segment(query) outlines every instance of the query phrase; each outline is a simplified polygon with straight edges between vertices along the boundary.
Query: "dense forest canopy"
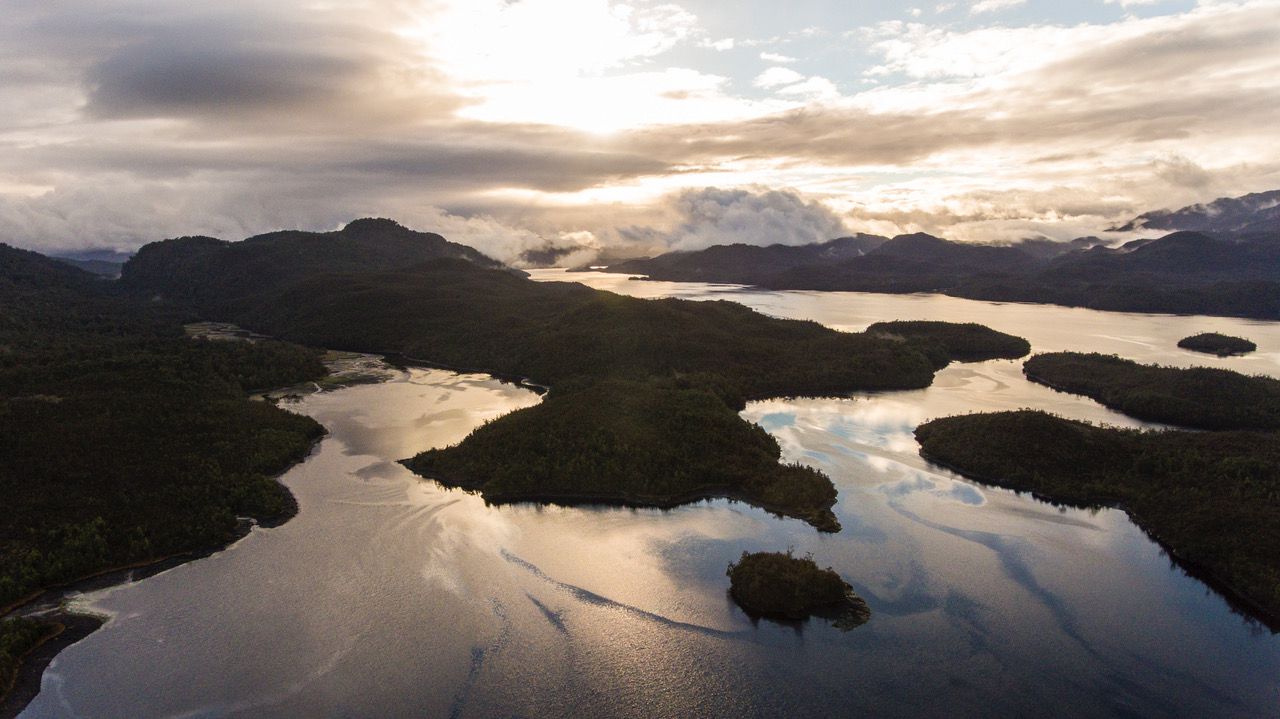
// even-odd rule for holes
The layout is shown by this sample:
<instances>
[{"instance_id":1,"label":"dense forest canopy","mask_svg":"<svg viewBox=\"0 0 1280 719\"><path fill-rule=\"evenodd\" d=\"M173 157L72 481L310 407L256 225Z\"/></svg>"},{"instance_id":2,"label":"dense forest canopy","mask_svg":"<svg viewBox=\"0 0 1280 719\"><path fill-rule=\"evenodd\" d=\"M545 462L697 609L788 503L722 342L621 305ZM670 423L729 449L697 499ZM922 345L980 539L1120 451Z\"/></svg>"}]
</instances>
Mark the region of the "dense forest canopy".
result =
<instances>
[{"instance_id":1,"label":"dense forest canopy","mask_svg":"<svg viewBox=\"0 0 1280 719\"><path fill-rule=\"evenodd\" d=\"M837 527L829 509L836 495L829 479L811 470L779 466L777 442L736 416L746 400L783 395L832 395L858 390L919 388L930 384L934 371L950 359L925 332L906 338L835 332L816 323L768 318L735 303L636 299L565 283L540 283L447 248L424 260L389 269L372 262L356 268L342 251L329 263L330 246L346 246L343 232L279 234L250 239L257 247L237 254L212 242L179 240L144 248L123 272L124 286L143 297L163 297L212 320L230 321L257 331L313 346L397 354L433 364L525 378L552 387L541 406L513 413L477 431L457 448L420 455L408 465L448 483L478 490L493 500L619 501L664 505L706 496L733 495L831 530ZM271 273L260 272L259 256L282 257L277 243L308 247L308 257Z\"/></svg>"},{"instance_id":2,"label":"dense forest canopy","mask_svg":"<svg viewBox=\"0 0 1280 719\"><path fill-rule=\"evenodd\" d=\"M1263 376L1249 376L1228 370L1209 368L1184 368L1144 365L1111 355L1060 352L1037 355L1026 361L1023 371L1029 379L1063 391L1085 395L1107 406L1143 420L1210 430L1243 429L1280 430L1280 380Z\"/></svg>"},{"instance_id":3,"label":"dense forest canopy","mask_svg":"<svg viewBox=\"0 0 1280 719\"><path fill-rule=\"evenodd\" d=\"M171 308L121 295L111 283L36 254L0 245L0 494L0 607L40 587L116 566L215 545L234 535L239 515L265 519L287 516L292 510L289 494L271 477L302 456L323 430L313 421L247 398L247 391L314 378L326 372L315 351L281 343L208 342L186 338L180 325L185 316Z\"/></svg>"},{"instance_id":4,"label":"dense forest canopy","mask_svg":"<svg viewBox=\"0 0 1280 719\"><path fill-rule=\"evenodd\" d=\"M1190 350L1224 357L1234 355L1246 354L1256 351L1257 345L1253 342L1246 339L1217 333L1202 333L1184 338L1177 343L1178 347Z\"/></svg>"},{"instance_id":5,"label":"dense forest canopy","mask_svg":"<svg viewBox=\"0 0 1280 719\"><path fill-rule=\"evenodd\" d=\"M982 361L993 359L1016 359L1026 356L1032 348L1025 339L997 331L976 323L955 323L932 321L891 321L874 323L867 328L867 334L894 336L915 342L944 366L951 360L967 362Z\"/></svg>"}]
</instances>

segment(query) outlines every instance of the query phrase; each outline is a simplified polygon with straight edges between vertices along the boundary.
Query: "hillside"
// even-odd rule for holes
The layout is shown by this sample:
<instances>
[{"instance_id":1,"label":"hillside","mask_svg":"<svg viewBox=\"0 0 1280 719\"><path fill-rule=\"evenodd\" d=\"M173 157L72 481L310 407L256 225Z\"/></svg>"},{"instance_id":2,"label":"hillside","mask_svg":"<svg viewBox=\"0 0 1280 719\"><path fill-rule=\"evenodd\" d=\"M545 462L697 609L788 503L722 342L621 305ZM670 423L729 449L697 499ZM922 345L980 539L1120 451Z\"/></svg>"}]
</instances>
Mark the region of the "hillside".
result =
<instances>
[{"instance_id":1,"label":"hillside","mask_svg":"<svg viewBox=\"0 0 1280 719\"><path fill-rule=\"evenodd\" d=\"M972 299L1056 304L1112 311L1161 312L1280 319L1280 235L1255 237L1246 242L1225 240L1197 232L1176 232L1157 239L1133 241L1116 250L1087 239L1073 244L1081 249L1053 253L1039 245L986 246L954 242L924 234L898 236L854 258L814 260L798 248L784 248L785 262L766 254L734 249L735 264L722 261L724 247L610 266L609 271L640 272L655 280L693 280L750 284L769 289L903 293L934 292Z\"/></svg>"},{"instance_id":2,"label":"hillside","mask_svg":"<svg viewBox=\"0 0 1280 719\"><path fill-rule=\"evenodd\" d=\"M292 514L291 496L271 477L304 455L323 429L309 419L248 399L247 391L323 376L324 368L313 351L281 343L214 343L185 338L179 313L117 294L111 284L42 255L0 245L0 506L0 607L42 587L121 565L224 544L236 535L239 515L275 520Z\"/></svg>"},{"instance_id":3,"label":"hillside","mask_svg":"<svg viewBox=\"0 0 1280 719\"><path fill-rule=\"evenodd\" d=\"M510 414L477 431L456 448L422 454L408 465L441 481L479 491L494 501L622 501L663 506L710 496L735 496L832 531L838 527L829 509L836 495L829 479L816 472L778 465L778 444L736 415L746 400L783 395L832 395L858 390L927 387L936 368L948 360L920 341L836 332L815 323L768 318L735 303L636 299L565 283L541 283L474 261L442 257L395 269L351 271L349 259L314 253L274 272L273 278L251 286L242 276L261 267L255 253L280 257L277 235L254 239L262 248L234 253L205 241L170 243L138 253L148 271L126 268L124 286L143 297L159 295L184 304L206 319L232 321L254 330L308 345L396 354L431 364L526 378L553 387L540 406ZM201 262L211 252L223 254L208 267Z\"/></svg>"},{"instance_id":4,"label":"hillside","mask_svg":"<svg viewBox=\"0 0 1280 719\"><path fill-rule=\"evenodd\" d=\"M790 268L822 263L839 262L864 255L885 243L889 239L874 235L860 234L855 236L839 238L823 243L795 246L777 244L763 247L743 244L719 245L695 252L672 252L656 258L631 260L610 266L608 271L649 275L657 279L680 281L700 281L754 284L770 275Z\"/></svg>"},{"instance_id":5,"label":"hillside","mask_svg":"<svg viewBox=\"0 0 1280 719\"><path fill-rule=\"evenodd\" d=\"M124 266L121 278L125 286L144 287L156 294L209 308L215 304L222 310L235 312L248 306L263 292L321 272L351 272L400 268L437 258L457 258L485 267L500 268L504 265L469 247L447 241L438 234L412 231L388 219L359 219L334 232L279 231L232 242L206 237L185 237L147 244Z\"/></svg>"}]
</instances>

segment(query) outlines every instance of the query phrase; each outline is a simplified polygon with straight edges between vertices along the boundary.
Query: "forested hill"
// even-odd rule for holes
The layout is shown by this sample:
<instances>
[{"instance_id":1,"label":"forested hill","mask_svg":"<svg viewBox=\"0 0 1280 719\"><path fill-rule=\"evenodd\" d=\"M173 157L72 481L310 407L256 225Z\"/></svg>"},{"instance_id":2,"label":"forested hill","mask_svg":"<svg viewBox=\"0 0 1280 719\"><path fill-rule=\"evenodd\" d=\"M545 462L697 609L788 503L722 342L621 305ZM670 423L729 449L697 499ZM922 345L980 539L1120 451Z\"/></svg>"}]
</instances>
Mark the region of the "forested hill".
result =
<instances>
[{"instance_id":1,"label":"forested hill","mask_svg":"<svg viewBox=\"0 0 1280 719\"><path fill-rule=\"evenodd\" d=\"M767 248L770 252L750 252L737 246L714 247L696 253L673 253L648 260L634 260L610 266L609 271L644 274L655 280L723 282L754 285L770 289L889 292L936 292L979 300L1034 302L1087 307L1099 310L1186 313L1280 319L1280 230L1270 233L1225 239L1197 232L1176 232L1156 239L1135 241L1114 249L1090 240L1063 245L1060 253L1046 252L1043 242L1034 245L990 246L954 242L923 234L898 236L855 256L827 257L806 248Z\"/></svg>"},{"instance_id":2,"label":"forested hill","mask_svg":"<svg viewBox=\"0 0 1280 719\"><path fill-rule=\"evenodd\" d=\"M314 351L281 343L208 342L186 339L180 322L184 316L172 308L123 296L112 283L35 253L0 245L0 507L0 607L36 589L115 566L226 543L236 532L238 515L266 520L290 515L291 497L271 477L304 455L322 430L314 421L247 398L246 391L315 378L325 372Z\"/></svg>"},{"instance_id":3,"label":"forested hill","mask_svg":"<svg viewBox=\"0 0 1280 719\"><path fill-rule=\"evenodd\" d=\"M609 267L609 271L650 275L656 278L686 281L729 282L744 284L756 284L773 274L787 269L815 264L840 262L861 256L887 242L889 238L861 233L854 236L839 238L827 242L797 246L780 245L758 246L742 244L718 245L700 251L673 252L650 259L637 259L625 261Z\"/></svg>"},{"instance_id":4,"label":"forested hill","mask_svg":"<svg viewBox=\"0 0 1280 719\"><path fill-rule=\"evenodd\" d=\"M935 370L950 360L929 338L840 333L814 323L768 318L735 303L636 299L566 283L537 283L511 272L445 256L393 269L352 270L348 260L317 253L273 270L240 253L206 264L207 242L166 243L162 253L148 246L138 254L148 271L126 268L124 283L133 292L182 300L207 319L232 321L254 330L314 346L401 354L435 364L529 378L553 386L542 404L492 422L455 448L418 457L410 466L441 481L482 491L493 500L617 501L663 505L710 496L736 496L829 530L839 528L830 510L836 495L829 479L817 472L780 465L778 443L736 416L746 399L783 395L833 395L859 390L927 387ZM258 252L285 258L269 235ZM268 275L259 284L243 281L245 272Z\"/></svg>"},{"instance_id":5,"label":"forested hill","mask_svg":"<svg viewBox=\"0 0 1280 719\"><path fill-rule=\"evenodd\" d=\"M124 286L143 287L160 296L205 307L216 305L228 311L238 311L252 305L264 290L283 287L296 280L324 272L365 271L408 267L433 258L455 258L493 269L505 266L468 246L452 243L437 234L413 231L387 219L359 219L334 232L277 231L234 242L205 237L184 237L148 244L124 265L121 278Z\"/></svg>"}]
</instances>

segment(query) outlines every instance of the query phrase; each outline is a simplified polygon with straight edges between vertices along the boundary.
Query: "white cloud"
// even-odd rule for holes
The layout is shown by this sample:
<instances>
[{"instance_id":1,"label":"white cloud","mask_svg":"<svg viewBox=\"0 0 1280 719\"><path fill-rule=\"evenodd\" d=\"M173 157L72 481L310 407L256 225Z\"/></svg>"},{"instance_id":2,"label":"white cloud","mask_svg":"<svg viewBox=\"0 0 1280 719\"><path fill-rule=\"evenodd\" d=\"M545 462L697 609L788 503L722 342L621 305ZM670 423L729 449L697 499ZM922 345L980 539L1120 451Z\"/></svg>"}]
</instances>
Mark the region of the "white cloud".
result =
<instances>
[{"instance_id":1,"label":"white cloud","mask_svg":"<svg viewBox=\"0 0 1280 719\"><path fill-rule=\"evenodd\" d=\"M971 6L970 11L971 14L979 14L999 11L1026 4L1026 0L980 0Z\"/></svg>"},{"instance_id":2,"label":"white cloud","mask_svg":"<svg viewBox=\"0 0 1280 719\"><path fill-rule=\"evenodd\" d=\"M626 228L621 233L631 242L679 250L701 249L712 245L738 242L759 245L776 244L798 245L824 241L849 233L848 229L840 218L827 207L794 191L757 188L705 188L683 191L663 198L658 205L666 217L655 225Z\"/></svg>"},{"instance_id":3,"label":"white cloud","mask_svg":"<svg viewBox=\"0 0 1280 719\"><path fill-rule=\"evenodd\" d=\"M792 69L783 67L771 67L766 70L756 77L753 83L755 86L763 88L773 88L801 81L805 76L798 72Z\"/></svg>"},{"instance_id":4,"label":"white cloud","mask_svg":"<svg viewBox=\"0 0 1280 719\"><path fill-rule=\"evenodd\" d=\"M788 63L795 62L797 58L772 52L761 52L759 56L764 61L776 63Z\"/></svg>"},{"instance_id":5,"label":"white cloud","mask_svg":"<svg viewBox=\"0 0 1280 719\"><path fill-rule=\"evenodd\" d=\"M839 90L833 82L826 78L818 76L812 76L802 81L782 87L777 90L778 94L806 97L816 101L825 100L835 100L841 96Z\"/></svg>"}]
</instances>

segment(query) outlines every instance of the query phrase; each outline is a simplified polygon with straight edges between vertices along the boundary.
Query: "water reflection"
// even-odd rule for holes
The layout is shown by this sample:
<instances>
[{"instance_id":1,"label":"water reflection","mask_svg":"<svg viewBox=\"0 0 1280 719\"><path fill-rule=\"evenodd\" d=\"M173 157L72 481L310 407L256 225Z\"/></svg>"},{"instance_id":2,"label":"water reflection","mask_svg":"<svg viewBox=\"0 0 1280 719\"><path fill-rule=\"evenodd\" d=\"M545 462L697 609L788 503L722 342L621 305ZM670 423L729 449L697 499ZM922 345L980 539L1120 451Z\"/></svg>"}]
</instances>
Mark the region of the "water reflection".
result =
<instances>
[{"instance_id":1,"label":"water reflection","mask_svg":"<svg viewBox=\"0 0 1280 719\"><path fill-rule=\"evenodd\" d=\"M1016 361L949 366L926 391L754 402L743 414L777 436L787 457L829 472L841 493L836 512L845 529L835 536L729 501L705 502L672 510L501 506L415 478L394 460L457 441L482 421L539 401L532 393L480 376L422 370L390 371L388 381L302 397L292 407L315 417L332 431L316 453L284 478L302 507L298 518L276 529L259 529L227 551L134 584L83 597L80 604L113 617L104 629L61 654L26 717L385 716L741 717L746 716L994 716L1070 712L1079 716L1255 716L1273 713L1280 686L1280 640L1233 615L1221 599L1181 573L1120 511L1062 509L1004 490L976 485L921 461L911 432L921 421L949 414L1031 406L1098 423L1139 424L1092 402L1027 383ZM1280 333L1275 325L974 303L948 298L752 293L731 288L636 282L596 275L591 281L644 293L736 299L778 316L807 317L852 330L883 318L976 319L1025 337L1039 350L1080 347L1173 364L1204 363L1275 374ZM749 620L726 596L725 566L745 551L791 548L841 572L873 608L872 622L848 634L816 621L794 627ZM1204 329L1248 336L1264 348L1252 358L1186 357L1172 346L1178 338Z\"/></svg>"}]
</instances>

